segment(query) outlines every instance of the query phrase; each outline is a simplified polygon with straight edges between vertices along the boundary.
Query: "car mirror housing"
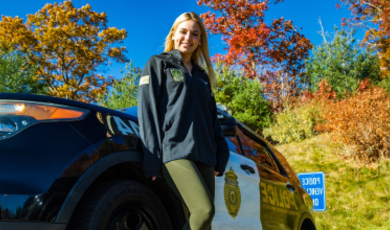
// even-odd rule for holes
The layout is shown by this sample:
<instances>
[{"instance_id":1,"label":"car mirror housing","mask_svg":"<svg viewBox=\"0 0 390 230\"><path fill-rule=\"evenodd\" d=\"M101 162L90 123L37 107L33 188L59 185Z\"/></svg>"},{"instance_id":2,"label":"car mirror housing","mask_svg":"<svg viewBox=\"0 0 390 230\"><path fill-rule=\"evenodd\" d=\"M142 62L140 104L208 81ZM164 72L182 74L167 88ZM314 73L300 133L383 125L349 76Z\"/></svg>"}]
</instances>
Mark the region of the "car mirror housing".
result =
<instances>
[{"instance_id":1,"label":"car mirror housing","mask_svg":"<svg viewBox=\"0 0 390 230\"><path fill-rule=\"evenodd\" d=\"M238 134L237 122L235 118L233 117L229 117L222 114L218 114L218 118L221 126L222 131L225 136L237 136Z\"/></svg>"}]
</instances>

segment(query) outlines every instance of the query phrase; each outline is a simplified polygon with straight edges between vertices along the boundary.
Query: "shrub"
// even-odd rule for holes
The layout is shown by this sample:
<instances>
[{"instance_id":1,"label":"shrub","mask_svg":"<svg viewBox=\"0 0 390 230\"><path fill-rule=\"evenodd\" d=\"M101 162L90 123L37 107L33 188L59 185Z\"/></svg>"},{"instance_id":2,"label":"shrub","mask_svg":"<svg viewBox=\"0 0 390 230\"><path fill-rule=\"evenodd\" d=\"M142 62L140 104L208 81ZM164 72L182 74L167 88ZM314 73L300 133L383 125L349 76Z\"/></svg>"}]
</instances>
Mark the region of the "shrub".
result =
<instances>
[{"instance_id":1,"label":"shrub","mask_svg":"<svg viewBox=\"0 0 390 230\"><path fill-rule=\"evenodd\" d=\"M321 117L325 120L325 124L319 124L315 130L326 132L331 132L332 138L353 147L347 157L352 158L359 162L370 163L376 162L382 157L390 157L390 102L389 93L382 88L378 87L373 88L367 87L368 81L360 82L359 92L354 96L335 102L330 102L324 109Z\"/></svg>"},{"instance_id":2,"label":"shrub","mask_svg":"<svg viewBox=\"0 0 390 230\"><path fill-rule=\"evenodd\" d=\"M218 84L217 89L214 94L216 101L226 106L230 111L233 116L260 134L264 127L267 127L271 122L271 113L270 102L265 99L263 94L264 90L263 86L258 79L248 79L240 76L239 72L228 68L227 66L220 66L217 62L216 67L216 75Z\"/></svg>"},{"instance_id":3,"label":"shrub","mask_svg":"<svg viewBox=\"0 0 390 230\"><path fill-rule=\"evenodd\" d=\"M314 103L307 103L299 105L292 109L288 107L282 112L275 115L275 122L267 128L263 130L264 137L271 137L275 141L282 143L288 143L296 141L301 141L305 139L314 137L317 133L314 128L320 116L320 111L317 105L313 102Z\"/></svg>"}]
</instances>

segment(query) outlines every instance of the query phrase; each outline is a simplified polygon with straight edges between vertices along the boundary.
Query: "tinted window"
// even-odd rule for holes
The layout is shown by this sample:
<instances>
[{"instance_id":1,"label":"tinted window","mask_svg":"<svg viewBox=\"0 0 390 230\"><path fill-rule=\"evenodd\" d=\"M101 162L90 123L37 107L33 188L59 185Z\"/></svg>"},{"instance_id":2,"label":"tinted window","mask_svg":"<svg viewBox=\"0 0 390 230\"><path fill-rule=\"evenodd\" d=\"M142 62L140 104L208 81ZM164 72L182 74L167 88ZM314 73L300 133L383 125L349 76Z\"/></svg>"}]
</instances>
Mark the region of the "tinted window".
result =
<instances>
[{"instance_id":1,"label":"tinted window","mask_svg":"<svg viewBox=\"0 0 390 230\"><path fill-rule=\"evenodd\" d=\"M296 184L300 184L300 182L296 174L283 155L279 152L273 147L272 146L272 150L275 155L278 159L280 163L281 163L283 167L290 179L292 181Z\"/></svg>"},{"instance_id":2,"label":"tinted window","mask_svg":"<svg viewBox=\"0 0 390 230\"><path fill-rule=\"evenodd\" d=\"M238 142L238 138L236 137L227 137L225 138L228 144L229 148L229 150L237 153L242 154L241 151L240 146Z\"/></svg>"},{"instance_id":3,"label":"tinted window","mask_svg":"<svg viewBox=\"0 0 390 230\"><path fill-rule=\"evenodd\" d=\"M250 137L239 131L239 134L241 142L243 146L243 155L262 165L275 171L278 171L275 166L274 162L270 156L270 155L267 149L262 145Z\"/></svg>"}]
</instances>

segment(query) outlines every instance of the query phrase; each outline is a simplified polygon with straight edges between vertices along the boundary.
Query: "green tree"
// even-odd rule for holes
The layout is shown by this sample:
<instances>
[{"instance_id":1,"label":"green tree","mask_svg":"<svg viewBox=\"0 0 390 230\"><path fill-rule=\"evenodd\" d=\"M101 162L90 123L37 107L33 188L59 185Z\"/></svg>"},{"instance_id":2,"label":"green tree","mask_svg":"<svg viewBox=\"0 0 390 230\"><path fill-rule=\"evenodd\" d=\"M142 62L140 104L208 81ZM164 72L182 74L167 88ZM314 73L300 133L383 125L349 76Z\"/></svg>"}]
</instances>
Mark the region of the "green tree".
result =
<instances>
[{"instance_id":1,"label":"green tree","mask_svg":"<svg viewBox=\"0 0 390 230\"><path fill-rule=\"evenodd\" d=\"M217 88L215 94L216 101L226 106L232 115L261 135L262 130L270 124L271 120L271 115L270 102L265 99L263 93L263 86L257 78L252 80L244 77L238 72L228 68L228 67L217 62L216 65Z\"/></svg>"},{"instance_id":2,"label":"green tree","mask_svg":"<svg viewBox=\"0 0 390 230\"><path fill-rule=\"evenodd\" d=\"M126 65L126 72L123 78L119 80L114 80L111 90L106 89L103 94L98 95L98 104L105 107L112 109L117 109L131 107L137 105L137 97L139 81L141 74L141 68L134 67L131 61Z\"/></svg>"},{"instance_id":3,"label":"green tree","mask_svg":"<svg viewBox=\"0 0 390 230\"><path fill-rule=\"evenodd\" d=\"M315 48L311 56L306 61L307 75L310 85L312 91L318 91L318 82L322 79L327 80L336 92L338 97L344 97L350 93L355 91L359 85L359 80L370 79L371 82L376 83L380 82L380 76L379 59L375 52L369 48L362 48L359 43L355 38L355 32L351 31L349 32L335 28L335 35L331 41L327 41L327 35L322 31L322 35L324 39L323 43Z\"/></svg>"},{"instance_id":4,"label":"green tree","mask_svg":"<svg viewBox=\"0 0 390 230\"><path fill-rule=\"evenodd\" d=\"M48 85L43 82L42 80L38 80L37 69L38 71L38 66L34 65L31 65L27 57L21 53L13 51L0 51L0 92L26 93L37 94L48 94Z\"/></svg>"}]
</instances>

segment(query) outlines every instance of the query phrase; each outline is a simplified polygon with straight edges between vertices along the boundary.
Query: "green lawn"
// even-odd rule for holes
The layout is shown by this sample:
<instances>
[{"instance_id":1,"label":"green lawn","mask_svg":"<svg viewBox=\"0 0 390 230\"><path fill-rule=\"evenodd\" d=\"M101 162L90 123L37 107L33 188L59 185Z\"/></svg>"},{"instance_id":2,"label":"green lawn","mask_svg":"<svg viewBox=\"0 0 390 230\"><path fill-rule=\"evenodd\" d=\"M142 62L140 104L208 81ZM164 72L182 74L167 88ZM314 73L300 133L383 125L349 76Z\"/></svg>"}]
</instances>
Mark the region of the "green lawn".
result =
<instances>
[{"instance_id":1,"label":"green lawn","mask_svg":"<svg viewBox=\"0 0 390 230\"><path fill-rule=\"evenodd\" d=\"M327 208L326 212L319 212L315 213L317 229L321 230L330 229L355 230L381 229L386 230L390 229L390 160L382 160L376 169L353 166L351 163L347 164L341 157L341 153L345 153L346 149L339 145L333 144L326 136L322 135L311 139L300 142L276 146L276 147L287 159L297 173L304 172L325 171Z\"/></svg>"}]
</instances>

